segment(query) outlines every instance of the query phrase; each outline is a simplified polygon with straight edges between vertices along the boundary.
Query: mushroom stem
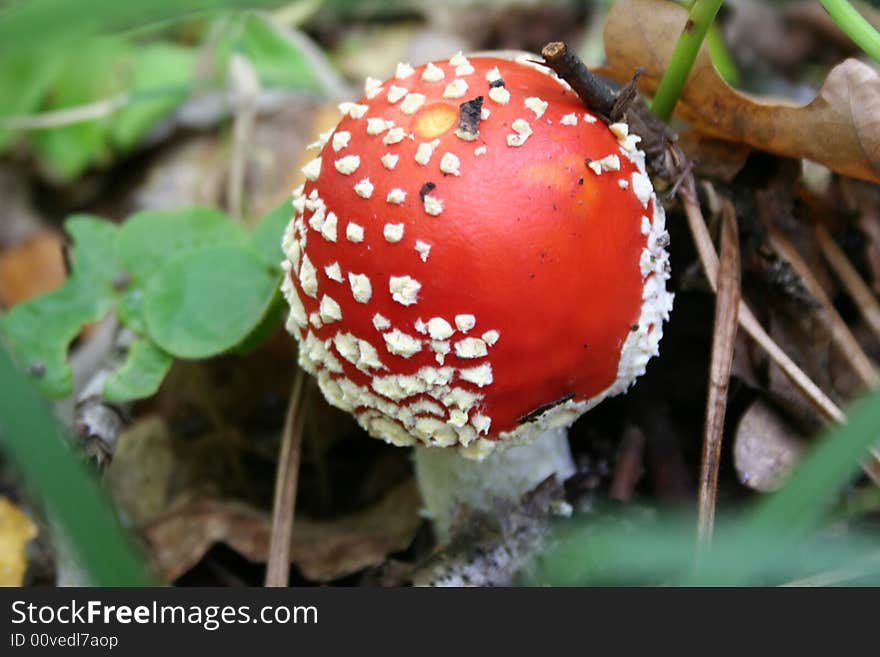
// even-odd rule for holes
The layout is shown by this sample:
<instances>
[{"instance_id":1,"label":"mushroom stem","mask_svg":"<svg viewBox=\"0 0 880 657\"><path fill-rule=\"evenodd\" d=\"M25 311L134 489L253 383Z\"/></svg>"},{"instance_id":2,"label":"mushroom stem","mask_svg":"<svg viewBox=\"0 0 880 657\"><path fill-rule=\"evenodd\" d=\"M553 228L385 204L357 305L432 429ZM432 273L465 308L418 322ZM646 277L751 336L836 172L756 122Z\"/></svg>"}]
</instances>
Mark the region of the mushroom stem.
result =
<instances>
[{"instance_id":1,"label":"mushroom stem","mask_svg":"<svg viewBox=\"0 0 880 657\"><path fill-rule=\"evenodd\" d=\"M423 514L431 520L438 540L445 543L449 538L457 510L464 507L489 513L505 502L516 502L550 476L555 475L560 482L572 475L575 469L568 441L566 428L561 427L548 430L540 434L530 443L498 448L480 462L463 457L455 450L417 446L414 452L416 475L423 502Z\"/></svg>"}]
</instances>

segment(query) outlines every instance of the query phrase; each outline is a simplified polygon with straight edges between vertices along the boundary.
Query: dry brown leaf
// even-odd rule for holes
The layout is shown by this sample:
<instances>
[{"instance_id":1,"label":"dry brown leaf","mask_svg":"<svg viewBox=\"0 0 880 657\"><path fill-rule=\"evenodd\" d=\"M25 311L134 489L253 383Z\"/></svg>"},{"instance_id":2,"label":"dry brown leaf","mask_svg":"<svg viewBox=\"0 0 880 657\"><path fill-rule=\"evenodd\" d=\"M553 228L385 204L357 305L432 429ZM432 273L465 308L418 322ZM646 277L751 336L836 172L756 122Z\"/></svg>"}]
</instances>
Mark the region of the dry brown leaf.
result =
<instances>
[{"instance_id":1,"label":"dry brown leaf","mask_svg":"<svg viewBox=\"0 0 880 657\"><path fill-rule=\"evenodd\" d=\"M695 174L730 183L742 169L753 149L745 144L735 144L706 135L694 130L686 130L679 134L678 144L689 158L695 162Z\"/></svg>"},{"instance_id":2,"label":"dry brown leaf","mask_svg":"<svg viewBox=\"0 0 880 657\"><path fill-rule=\"evenodd\" d=\"M150 415L137 421L120 434L114 452L113 459L105 472L104 481L115 502L133 524L139 525L149 521L166 509L171 492L171 483L175 473L175 457L173 441L166 424L160 416Z\"/></svg>"},{"instance_id":3,"label":"dry brown leaf","mask_svg":"<svg viewBox=\"0 0 880 657\"><path fill-rule=\"evenodd\" d=\"M880 75L868 65L851 58L833 68L813 101L803 106L751 96L737 91L726 84L716 71L704 46L700 51L676 108L676 114L702 132L721 139L743 143L787 157L808 159L824 165L840 174L880 183ZM655 91L687 18L687 12L677 4L663 0L623 0L614 4L608 15L604 35L609 74L620 83L627 82L638 67L645 71L639 80L641 90L649 94Z\"/></svg>"},{"instance_id":4,"label":"dry brown leaf","mask_svg":"<svg viewBox=\"0 0 880 657\"><path fill-rule=\"evenodd\" d=\"M66 275L62 252L62 241L58 234L50 231L42 231L19 245L0 254L0 306L8 308L40 294L54 290L64 282Z\"/></svg>"},{"instance_id":5,"label":"dry brown leaf","mask_svg":"<svg viewBox=\"0 0 880 657\"><path fill-rule=\"evenodd\" d=\"M413 539L422 522L418 512L421 504L414 482L409 480L392 488L378 503L360 512L324 522L297 516L291 548L291 560L308 580L329 581L382 562L388 555L406 548ZM267 560L271 520L268 514L238 502L212 499L204 499L181 506L158 518L143 529L159 574L168 582L175 580L196 564L215 543L223 542L254 563Z\"/></svg>"},{"instance_id":6,"label":"dry brown leaf","mask_svg":"<svg viewBox=\"0 0 880 657\"><path fill-rule=\"evenodd\" d=\"M7 498L0 498L0 586L22 586L27 567L26 550L28 542L37 536L37 529L32 520Z\"/></svg>"},{"instance_id":7,"label":"dry brown leaf","mask_svg":"<svg viewBox=\"0 0 880 657\"><path fill-rule=\"evenodd\" d=\"M791 470L799 461L804 449L804 443L789 423L780 416L778 412L765 402L759 399L752 404L741 419L736 431L734 447L734 460L736 469L741 481L749 487L762 492L774 491L780 487Z\"/></svg>"}]
</instances>

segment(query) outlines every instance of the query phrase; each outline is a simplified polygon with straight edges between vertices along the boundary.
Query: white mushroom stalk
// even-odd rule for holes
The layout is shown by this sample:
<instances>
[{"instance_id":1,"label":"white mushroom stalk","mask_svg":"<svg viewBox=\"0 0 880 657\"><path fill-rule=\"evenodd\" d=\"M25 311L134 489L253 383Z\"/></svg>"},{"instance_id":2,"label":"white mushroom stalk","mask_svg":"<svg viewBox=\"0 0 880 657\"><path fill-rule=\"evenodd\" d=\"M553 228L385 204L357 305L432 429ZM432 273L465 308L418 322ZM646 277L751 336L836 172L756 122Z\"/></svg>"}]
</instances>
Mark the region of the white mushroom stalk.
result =
<instances>
[{"instance_id":1,"label":"white mushroom stalk","mask_svg":"<svg viewBox=\"0 0 880 657\"><path fill-rule=\"evenodd\" d=\"M464 458L457 451L418 446L414 450L415 471L423 503L423 515L430 520L436 537L441 543L450 540L457 514L465 509L490 514L506 502L516 502L547 479L553 476L559 485L575 473L575 466L569 445L567 428L560 427L542 432L531 442L496 449L482 460Z\"/></svg>"}]
</instances>

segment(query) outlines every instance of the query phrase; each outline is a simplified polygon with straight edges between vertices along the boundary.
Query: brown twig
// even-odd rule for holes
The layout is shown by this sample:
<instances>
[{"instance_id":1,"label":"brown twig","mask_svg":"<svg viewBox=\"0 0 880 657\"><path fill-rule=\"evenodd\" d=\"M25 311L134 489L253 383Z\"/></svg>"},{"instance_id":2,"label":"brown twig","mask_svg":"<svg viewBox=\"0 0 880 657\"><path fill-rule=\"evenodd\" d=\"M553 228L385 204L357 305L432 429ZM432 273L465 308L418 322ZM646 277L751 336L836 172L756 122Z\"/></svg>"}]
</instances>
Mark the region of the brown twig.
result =
<instances>
[{"instance_id":1,"label":"brown twig","mask_svg":"<svg viewBox=\"0 0 880 657\"><path fill-rule=\"evenodd\" d=\"M261 90L259 80L249 59L240 54L233 54L229 64L229 83L235 117L233 127L232 151L227 182L227 206L231 214L241 221L244 215L244 190L248 148L251 142L256 118L256 101Z\"/></svg>"},{"instance_id":2,"label":"brown twig","mask_svg":"<svg viewBox=\"0 0 880 657\"><path fill-rule=\"evenodd\" d=\"M758 345L762 347L793 384L828 422L835 424L844 424L847 418L840 409L797 365L776 343L763 328L745 303L741 299L739 310L739 324ZM701 210L697 201L694 178L690 174L682 185L680 195L694 242L708 280L713 290L717 288L719 261ZM863 464L863 469L875 483L880 483L880 450L871 449L872 458Z\"/></svg>"},{"instance_id":3,"label":"brown twig","mask_svg":"<svg viewBox=\"0 0 880 657\"><path fill-rule=\"evenodd\" d=\"M817 240L826 260L833 270L844 287L855 302L860 313L868 326L876 336L880 339L880 304L870 288L864 281L849 259L824 226L817 224L816 229Z\"/></svg>"},{"instance_id":4,"label":"brown twig","mask_svg":"<svg viewBox=\"0 0 880 657\"><path fill-rule=\"evenodd\" d=\"M266 587L283 587L288 585L289 579L292 532L293 528L301 445L304 419L304 399L305 377L302 369L297 369L287 411L280 450L273 507L272 524L265 582Z\"/></svg>"},{"instance_id":5,"label":"brown twig","mask_svg":"<svg viewBox=\"0 0 880 657\"><path fill-rule=\"evenodd\" d=\"M836 309L819 282L791 242L784 237L776 228L768 227L769 242L778 255L786 260L798 276L809 293L819 303L819 312L816 313L820 321L825 324L836 347L866 388L874 388L880 381L880 377L876 368Z\"/></svg>"},{"instance_id":6,"label":"brown twig","mask_svg":"<svg viewBox=\"0 0 880 657\"><path fill-rule=\"evenodd\" d=\"M659 174L670 180L676 180L680 175L680 170L687 159L675 144L675 134L651 111L637 91L636 81L642 70L635 71L631 81L615 92L602 78L591 72L575 53L570 50L564 42L550 42L542 50L543 63L550 68L572 88L586 106L597 114L608 124L625 120L629 123L630 132L641 137L640 145L647 158L648 169L654 174Z\"/></svg>"},{"instance_id":7,"label":"brown twig","mask_svg":"<svg viewBox=\"0 0 880 657\"><path fill-rule=\"evenodd\" d=\"M550 42L543 47L541 54L547 64L557 75L568 83L586 106L603 116L606 120L610 120L615 103L616 95L609 85L590 71L577 55L572 52L564 42Z\"/></svg>"},{"instance_id":8,"label":"brown twig","mask_svg":"<svg viewBox=\"0 0 880 657\"><path fill-rule=\"evenodd\" d=\"M720 459L729 382L737 331L740 296L740 259L738 233L735 211L729 200L723 203L722 218L721 258L719 267L706 413L698 498L698 540L704 545L712 541Z\"/></svg>"}]
</instances>

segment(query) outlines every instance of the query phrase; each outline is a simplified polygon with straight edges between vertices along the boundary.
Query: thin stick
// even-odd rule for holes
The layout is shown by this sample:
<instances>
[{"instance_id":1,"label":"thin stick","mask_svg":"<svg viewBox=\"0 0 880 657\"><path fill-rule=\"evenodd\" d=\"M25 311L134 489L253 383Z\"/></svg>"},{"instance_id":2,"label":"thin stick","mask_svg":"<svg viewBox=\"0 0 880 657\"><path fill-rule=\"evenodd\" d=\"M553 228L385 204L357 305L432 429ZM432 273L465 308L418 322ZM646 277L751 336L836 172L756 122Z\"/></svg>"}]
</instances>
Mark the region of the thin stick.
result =
<instances>
[{"instance_id":1,"label":"thin stick","mask_svg":"<svg viewBox=\"0 0 880 657\"><path fill-rule=\"evenodd\" d=\"M835 308L822 287L796 249L780 232L772 227L768 227L769 242L776 252L787 261L810 293L822 307L822 312L818 313L819 318L830 332L832 341L849 364L852 370L859 378L866 388L874 388L880 381L880 377L875 367Z\"/></svg>"},{"instance_id":2,"label":"thin stick","mask_svg":"<svg viewBox=\"0 0 880 657\"><path fill-rule=\"evenodd\" d=\"M232 94L235 114L229 172L227 184L227 206L230 214L239 219L243 219L244 209L243 199L247 156L255 123L256 111L256 101L260 92L260 82L252 64L245 56L235 53L229 60L229 84Z\"/></svg>"},{"instance_id":3,"label":"thin stick","mask_svg":"<svg viewBox=\"0 0 880 657\"><path fill-rule=\"evenodd\" d=\"M846 416L837 406L791 359L766 332L742 299L738 312L740 325L758 345L762 347L792 383L827 421L833 424L845 424ZM718 258L701 210L696 200L695 182L692 174L688 174L679 192L685 210L692 236L706 275L712 289L716 291L719 265ZM880 483L880 452L876 448L871 450L872 458L862 465L866 473L876 483Z\"/></svg>"},{"instance_id":4,"label":"thin stick","mask_svg":"<svg viewBox=\"0 0 880 657\"><path fill-rule=\"evenodd\" d=\"M284 426L276 479L269 550L265 583L266 587L284 587L288 585L289 579L292 532L293 527L304 416L303 408L305 377L302 369L297 369Z\"/></svg>"},{"instance_id":5,"label":"thin stick","mask_svg":"<svg viewBox=\"0 0 880 657\"><path fill-rule=\"evenodd\" d=\"M818 242L826 260L833 270L844 287L855 302L860 313L868 326L879 339L880 337L880 305L870 287L866 284L848 258L824 226L816 225L816 234Z\"/></svg>"},{"instance_id":6,"label":"thin stick","mask_svg":"<svg viewBox=\"0 0 880 657\"><path fill-rule=\"evenodd\" d=\"M706 414L699 486L697 535L699 543L706 545L712 541L720 459L729 382L737 330L740 295L740 261L738 231L735 212L731 203L725 199L723 210L721 249L721 260L719 268Z\"/></svg>"}]
</instances>

